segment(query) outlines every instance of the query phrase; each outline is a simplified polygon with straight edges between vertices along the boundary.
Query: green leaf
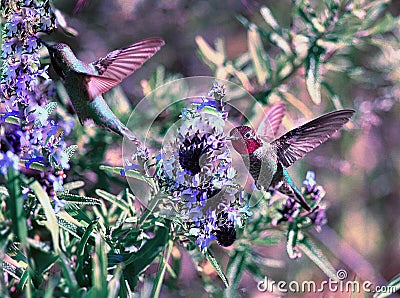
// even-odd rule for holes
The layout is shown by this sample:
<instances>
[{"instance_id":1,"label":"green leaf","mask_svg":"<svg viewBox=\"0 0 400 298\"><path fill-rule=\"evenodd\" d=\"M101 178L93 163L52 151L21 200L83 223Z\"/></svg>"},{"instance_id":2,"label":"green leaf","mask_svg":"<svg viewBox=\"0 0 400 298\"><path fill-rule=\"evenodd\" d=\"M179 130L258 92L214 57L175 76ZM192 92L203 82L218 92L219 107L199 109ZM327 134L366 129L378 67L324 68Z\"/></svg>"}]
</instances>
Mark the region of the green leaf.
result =
<instances>
[{"instance_id":1,"label":"green leaf","mask_svg":"<svg viewBox=\"0 0 400 298\"><path fill-rule=\"evenodd\" d=\"M6 123L14 124L16 125L20 125L20 119L18 117L14 116L8 116L5 120ZM4 116L4 114L0 114L2 116Z\"/></svg>"},{"instance_id":2,"label":"green leaf","mask_svg":"<svg viewBox=\"0 0 400 298\"><path fill-rule=\"evenodd\" d=\"M259 237L258 236L255 240L254 238L251 243L254 245L261 246L269 246L276 245L280 243L282 239L282 234L278 233L274 233L261 238Z\"/></svg>"},{"instance_id":3,"label":"green leaf","mask_svg":"<svg viewBox=\"0 0 400 298\"><path fill-rule=\"evenodd\" d=\"M87 282L85 278L85 274L83 272L84 266L84 262L86 258L90 253L90 251L86 251L86 256L85 253L85 248L88 241L97 223L97 220L95 220L86 228L84 233L77 247L76 253L77 259L77 265L75 271L76 271L76 275L80 284L84 284Z\"/></svg>"},{"instance_id":4,"label":"green leaf","mask_svg":"<svg viewBox=\"0 0 400 298\"><path fill-rule=\"evenodd\" d=\"M265 85L266 81L270 76L271 70L269 64L269 58L266 53L263 46L259 33L255 29L253 25L248 32L248 47L255 71L257 81L259 85Z\"/></svg>"},{"instance_id":5,"label":"green leaf","mask_svg":"<svg viewBox=\"0 0 400 298\"><path fill-rule=\"evenodd\" d=\"M93 269L92 274L92 287L88 293L86 297L93 298L107 298L108 293L107 270L107 260L104 242L99 234L96 237L95 253L92 258L92 265Z\"/></svg>"},{"instance_id":6,"label":"green leaf","mask_svg":"<svg viewBox=\"0 0 400 298\"><path fill-rule=\"evenodd\" d=\"M164 258L161 258L161 260L157 274L155 278L155 280L150 297L159 297L159 296L163 282L167 266L168 266L168 261L170 257L172 251L173 245L173 241L171 238L168 243L167 251Z\"/></svg>"},{"instance_id":7,"label":"green leaf","mask_svg":"<svg viewBox=\"0 0 400 298\"><path fill-rule=\"evenodd\" d=\"M10 214L11 219L13 223L12 228L15 234L24 247L27 243L27 228L26 219L23 206L24 202L22 194L20 174L13 167L9 167L6 179L6 183L9 195L6 200L6 204L7 210Z\"/></svg>"},{"instance_id":8,"label":"green leaf","mask_svg":"<svg viewBox=\"0 0 400 298\"><path fill-rule=\"evenodd\" d=\"M113 276L111 280L109 281L108 282L108 297L106 298L111 298L118 297L118 293L120 289L121 285L121 281L120 280L123 272L124 266L123 264L119 264L113 272Z\"/></svg>"},{"instance_id":9,"label":"green leaf","mask_svg":"<svg viewBox=\"0 0 400 298\"><path fill-rule=\"evenodd\" d=\"M60 251L59 242L59 228L57 219L54 210L51 205L50 200L47 194L43 189L39 182L35 181L31 186L31 190L32 189L43 208L47 219L44 223L47 228L50 232L52 237L54 250L58 253Z\"/></svg>"},{"instance_id":10,"label":"green leaf","mask_svg":"<svg viewBox=\"0 0 400 298\"><path fill-rule=\"evenodd\" d=\"M400 290L400 274L397 275L389 281L389 282L385 287L386 291L384 292L377 293L372 297L377 298L383 298L388 297L394 294L398 291Z\"/></svg>"},{"instance_id":11,"label":"green leaf","mask_svg":"<svg viewBox=\"0 0 400 298\"><path fill-rule=\"evenodd\" d=\"M129 212L129 205L124 200L123 201L121 196L116 196L112 194L100 189L96 189L95 191L97 195L101 197L105 200L120 207L123 211L128 212Z\"/></svg>"},{"instance_id":12,"label":"green leaf","mask_svg":"<svg viewBox=\"0 0 400 298\"><path fill-rule=\"evenodd\" d=\"M50 251L49 252L50 246L45 249L47 245L38 241L30 241L29 257L34 265L32 265L32 282L34 283L35 287L39 287L43 281L45 271L46 272L55 264L59 257Z\"/></svg>"},{"instance_id":13,"label":"green leaf","mask_svg":"<svg viewBox=\"0 0 400 298\"><path fill-rule=\"evenodd\" d=\"M40 163L36 162L32 162L29 166L29 170L30 169L41 171L43 172L47 170L47 167L44 165ZM19 164L22 167L26 167L26 162L27 164L28 160L20 159Z\"/></svg>"},{"instance_id":14,"label":"green leaf","mask_svg":"<svg viewBox=\"0 0 400 298\"><path fill-rule=\"evenodd\" d=\"M137 179L146 182L150 187L154 188L154 186L153 181L151 177L148 177L138 171L134 170L129 170L125 172L125 176L131 178ZM121 176L121 171L125 170L124 169L123 167L113 167L104 165L100 165L100 169L115 175Z\"/></svg>"},{"instance_id":15,"label":"green leaf","mask_svg":"<svg viewBox=\"0 0 400 298\"><path fill-rule=\"evenodd\" d=\"M385 33L391 31L399 26L400 17L393 18L393 17L388 11L385 16L376 23L369 31L369 35L375 35Z\"/></svg>"},{"instance_id":16,"label":"green leaf","mask_svg":"<svg viewBox=\"0 0 400 298\"><path fill-rule=\"evenodd\" d=\"M54 110L57 106L57 102L49 102L49 103L44 106L46 107L44 107L48 115L50 115Z\"/></svg>"},{"instance_id":17,"label":"green leaf","mask_svg":"<svg viewBox=\"0 0 400 298\"><path fill-rule=\"evenodd\" d=\"M248 254L247 250L242 250L244 251L236 251L234 255L231 257L227 267L227 275L229 279L231 282L230 288L228 289L229 291L236 290L239 288L239 283L245 270L247 266L247 258Z\"/></svg>"},{"instance_id":18,"label":"green leaf","mask_svg":"<svg viewBox=\"0 0 400 298\"><path fill-rule=\"evenodd\" d=\"M97 198L82 196L77 195L68 193L59 193L58 196L61 199L63 199L69 203L81 204L88 205L101 205L101 200L97 199Z\"/></svg>"},{"instance_id":19,"label":"green leaf","mask_svg":"<svg viewBox=\"0 0 400 298\"><path fill-rule=\"evenodd\" d=\"M78 290L79 286L75 277L72 270L71 265L69 261L66 256L62 253L60 253L60 258L61 258L59 263L61 268L63 278L64 278L69 289L69 294L70 292L71 297L78 298L82 297L82 296Z\"/></svg>"},{"instance_id":20,"label":"green leaf","mask_svg":"<svg viewBox=\"0 0 400 298\"><path fill-rule=\"evenodd\" d=\"M2 270L3 270L12 276L13 278L17 279L21 279L23 272L23 268L19 268L12 264L8 263L8 262L3 260L1 266Z\"/></svg>"},{"instance_id":21,"label":"green leaf","mask_svg":"<svg viewBox=\"0 0 400 298\"><path fill-rule=\"evenodd\" d=\"M272 29L276 31L280 30L280 26L278 24L276 20L272 14L269 8L265 6L262 6L260 10L260 12L264 20Z\"/></svg>"},{"instance_id":22,"label":"green leaf","mask_svg":"<svg viewBox=\"0 0 400 298\"><path fill-rule=\"evenodd\" d=\"M81 227L76 224L69 221L57 215L58 222L59 226L68 232L76 238L79 239L81 239L81 235L80 235L79 231Z\"/></svg>"},{"instance_id":23,"label":"green leaf","mask_svg":"<svg viewBox=\"0 0 400 298\"><path fill-rule=\"evenodd\" d=\"M225 58L224 54L215 50L200 36L196 36L195 41L203 57L208 61L217 66L221 66L224 62Z\"/></svg>"},{"instance_id":24,"label":"green leaf","mask_svg":"<svg viewBox=\"0 0 400 298\"><path fill-rule=\"evenodd\" d=\"M307 237L305 237L300 241L298 243L298 247L317 265L330 279L334 280L338 280L338 277L337 277L335 268L333 266L325 256L322 251L318 248L312 240Z\"/></svg>"},{"instance_id":25,"label":"green leaf","mask_svg":"<svg viewBox=\"0 0 400 298\"><path fill-rule=\"evenodd\" d=\"M76 151L78 148L78 146L76 145L70 145L72 146L68 146L64 151L66 153L67 153L69 159L71 159L73 155Z\"/></svg>"},{"instance_id":26,"label":"green leaf","mask_svg":"<svg viewBox=\"0 0 400 298\"><path fill-rule=\"evenodd\" d=\"M68 191L80 188L81 188L86 184L82 181L75 181L66 183L63 185L64 189L64 190L68 190Z\"/></svg>"},{"instance_id":27,"label":"green leaf","mask_svg":"<svg viewBox=\"0 0 400 298\"><path fill-rule=\"evenodd\" d=\"M144 271L162 251L169 240L169 226L164 226L162 227L158 227L156 234L152 239L147 240L143 246L127 260L125 261L126 267L124 271L124 276L127 280L132 289L136 286L138 279L138 275Z\"/></svg>"},{"instance_id":28,"label":"green leaf","mask_svg":"<svg viewBox=\"0 0 400 298\"><path fill-rule=\"evenodd\" d=\"M226 288L230 287L229 286L229 283L227 278L225 274L223 272L219 264L213 255L208 251L207 250L204 254L207 259L211 264L216 271L219 276L223 282Z\"/></svg>"},{"instance_id":29,"label":"green leaf","mask_svg":"<svg viewBox=\"0 0 400 298\"><path fill-rule=\"evenodd\" d=\"M339 97L334 91L330 85L327 82L323 81L322 84L328 92L333 105L334 105L335 109L343 109L343 106L341 101Z\"/></svg>"},{"instance_id":30,"label":"green leaf","mask_svg":"<svg viewBox=\"0 0 400 298\"><path fill-rule=\"evenodd\" d=\"M319 70L320 60L323 50L322 48L315 46L310 49L308 56L306 60L306 84L308 92L313 102L318 105L321 103L321 79Z\"/></svg>"}]
</instances>

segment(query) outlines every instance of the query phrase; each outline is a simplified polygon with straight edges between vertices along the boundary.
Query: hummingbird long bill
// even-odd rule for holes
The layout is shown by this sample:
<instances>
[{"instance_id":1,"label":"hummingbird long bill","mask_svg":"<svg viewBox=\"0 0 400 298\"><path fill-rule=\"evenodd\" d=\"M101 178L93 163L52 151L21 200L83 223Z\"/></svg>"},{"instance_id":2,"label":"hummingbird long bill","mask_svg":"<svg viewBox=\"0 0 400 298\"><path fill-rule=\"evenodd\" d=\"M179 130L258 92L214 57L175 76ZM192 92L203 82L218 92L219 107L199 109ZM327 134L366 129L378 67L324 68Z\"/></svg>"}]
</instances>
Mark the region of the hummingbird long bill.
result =
<instances>
[{"instance_id":1,"label":"hummingbird long bill","mask_svg":"<svg viewBox=\"0 0 400 298\"><path fill-rule=\"evenodd\" d=\"M93 121L97 125L127 138L138 145L141 143L136 137L116 116L111 110L103 98L102 94L119 84L120 82L138 69L160 49L166 43L160 38L155 37L146 39L120 49L111 52L104 57L92 63L86 63L78 59L68 45L60 43L52 45L42 42L48 49L53 67L56 72L62 79L73 106L77 114L81 124L83 125L89 120Z\"/></svg>"},{"instance_id":2,"label":"hummingbird long bill","mask_svg":"<svg viewBox=\"0 0 400 298\"><path fill-rule=\"evenodd\" d=\"M356 111L348 109L344 109L325 114L310 121L286 133L280 137L270 142L263 140L250 126L240 126L233 128L230 132L230 137L233 147L243 158L247 167L257 186L266 190L271 188L291 197L297 201L305 210L310 211L311 209L298 188L294 184L289 175L286 168L326 141L336 132L344 126ZM266 122L272 120L269 126L276 132L282 120L285 110L281 105L272 108L266 118Z\"/></svg>"}]
</instances>

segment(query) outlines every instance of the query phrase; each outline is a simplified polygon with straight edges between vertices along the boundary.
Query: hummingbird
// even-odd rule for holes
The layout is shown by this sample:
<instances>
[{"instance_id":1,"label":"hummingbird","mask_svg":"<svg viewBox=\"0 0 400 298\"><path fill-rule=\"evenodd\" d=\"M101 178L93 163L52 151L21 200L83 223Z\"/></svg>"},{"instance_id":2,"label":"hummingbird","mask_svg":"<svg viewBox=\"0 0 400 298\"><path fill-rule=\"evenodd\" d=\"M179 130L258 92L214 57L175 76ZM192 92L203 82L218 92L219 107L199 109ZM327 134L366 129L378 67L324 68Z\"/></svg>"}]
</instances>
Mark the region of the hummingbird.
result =
<instances>
[{"instance_id":1,"label":"hummingbird","mask_svg":"<svg viewBox=\"0 0 400 298\"><path fill-rule=\"evenodd\" d=\"M136 137L116 116L111 110L103 98L102 94L119 84L123 80L137 70L165 44L161 38L155 37L146 39L122 48L112 51L105 56L92 63L86 63L78 59L68 45L61 43L52 45L42 41L41 42L47 47L53 68L63 81L74 108L82 125L84 125L88 120L92 121L97 125L127 138L140 146L140 142Z\"/></svg>"},{"instance_id":2,"label":"hummingbird","mask_svg":"<svg viewBox=\"0 0 400 298\"><path fill-rule=\"evenodd\" d=\"M231 140L233 148L241 155L245 162L247 168L259 189L272 189L277 190L283 194L293 198L307 211L311 211L311 208L306 201L300 191L293 182L286 169L299 159L326 141L347 122L356 111L349 109L342 109L325 114L314 119L298 127L291 130L280 137L270 142L262 139L260 135L256 133L254 129L248 126L238 126L232 129L228 138ZM276 105L270 110L265 119L265 127L270 129L275 134L281 122L285 112L284 105Z\"/></svg>"}]
</instances>

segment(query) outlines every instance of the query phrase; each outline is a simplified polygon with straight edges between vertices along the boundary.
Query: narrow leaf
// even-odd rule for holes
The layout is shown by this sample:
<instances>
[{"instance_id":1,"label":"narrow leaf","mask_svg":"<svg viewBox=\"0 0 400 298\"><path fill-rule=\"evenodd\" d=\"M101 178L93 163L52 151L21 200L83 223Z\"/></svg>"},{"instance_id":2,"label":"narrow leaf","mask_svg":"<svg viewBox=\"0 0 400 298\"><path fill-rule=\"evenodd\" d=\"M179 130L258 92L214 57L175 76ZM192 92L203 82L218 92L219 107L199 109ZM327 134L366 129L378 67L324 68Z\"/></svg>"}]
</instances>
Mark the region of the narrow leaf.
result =
<instances>
[{"instance_id":1,"label":"narrow leaf","mask_svg":"<svg viewBox=\"0 0 400 298\"><path fill-rule=\"evenodd\" d=\"M227 275L230 281L231 281L230 290L237 290L239 287L239 283L246 267L247 251L243 250L245 251L236 251L234 255L231 258L228 264L227 269Z\"/></svg>"},{"instance_id":2,"label":"narrow leaf","mask_svg":"<svg viewBox=\"0 0 400 298\"><path fill-rule=\"evenodd\" d=\"M321 103L321 91L320 93L321 85L321 79L319 69L320 59L322 51L318 47L314 47L310 49L309 56L307 57L306 70L306 84L308 92L313 102L318 105Z\"/></svg>"},{"instance_id":3,"label":"narrow leaf","mask_svg":"<svg viewBox=\"0 0 400 298\"><path fill-rule=\"evenodd\" d=\"M214 256L208 251L207 250L204 254L215 270L223 282L226 288L230 287L229 286L229 283L227 278L223 272L220 266Z\"/></svg>"},{"instance_id":4,"label":"narrow leaf","mask_svg":"<svg viewBox=\"0 0 400 298\"><path fill-rule=\"evenodd\" d=\"M315 244L312 240L307 237L304 237L300 242L299 240L298 247L321 269L330 279L334 280L338 280L338 277L337 277L335 268L333 266L328 260L323 253Z\"/></svg>"},{"instance_id":5,"label":"narrow leaf","mask_svg":"<svg viewBox=\"0 0 400 298\"><path fill-rule=\"evenodd\" d=\"M225 58L223 54L219 53L213 49L211 47L201 36L196 36L195 41L201 52L206 59L214 64L218 66L223 64L225 60Z\"/></svg>"},{"instance_id":6,"label":"narrow leaf","mask_svg":"<svg viewBox=\"0 0 400 298\"><path fill-rule=\"evenodd\" d=\"M107 298L111 298L118 297L118 293L120 289L121 285L121 280L120 280L122 275L123 269L124 268L123 264L119 264L113 272L113 276L111 280L109 281L108 282L108 294Z\"/></svg>"},{"instance_id":7,"label":"narrow leaf","mask_svg":"<svg viewBox=\"0 0 400 298\"><path fill-rule=\"evenodd\" d=\"M78 148L78 146L76 145L72 145L68 147L64 150L67 154L69 158L70 159L71 159L73 155L76 151Z\"/></svg>"},{"instance_id":8,"label":"narrow leaf","mask_svg":"<svg viewBox=\"0 0 400 298\"><path fill-rule=\"evenodd\" d=\"M54 210L51 205L50 199L39 183L39 182L35 181L31 186L31 188L34 192L37 198L41 204L44 210L47 219L44 224L50 232L52 237L54 249L57 253L60 251L59 244L59 228L56 216Z\"/></svg>"},{"instance_id":9,"label":"narrow leaf","mask_svg":"<svg viewBox=\"0 0 400 298\"><path fill-rule=\"evenodd\" d=\"M15 234L24 246L27 244L27 228L26 219L24 214L23 201L21 186L21 182L19 174L13 167L9 167L7 177L6 184L8 189L9 195L6 200L7 204L6 203L7 208L11 215L11 218L13 223L12 227Z\"/></svg>"},{"instance_id":10,"label":"narrow leaf","mask_svg":"<svg viewBox=\"0 0 400 298\"><path fill-rule=\"evenodd\" d=\"M158 271L156 276L154 285L150 296L153 297L158 297L160 293L164 278L169 259L172 251L173 245L173 240L170 239L168 243L167 251L164 258L161 260Z\"/></svg>"},{"instance_id":11,"label":"narrow leaf","mask_svg":"<svg viewBox=\"0 0 400 298\"><path fill-rule=\"evenodd\" d=\"M129 211L129 206L126 202L122 200L120 196L116 196L105 191L100 189L96 189L95 191L97 195L101 197L107 201L118 206L123 210L127 212Z\"/></svg>"},{"instance_id":12,"label":"narrow leaf","mask_svg":"<svg viewBox=\"0 0 400 298\"><path fill-rule=\"evenodd\" d=\"M88 205L101 205L101 200L97 199L97 198L82 196L77 195L68 193L61 193L57 196L61 199L63 199L69 203L81 204Z\"/></svg>"},{"instance_id":13,"label":"narrow leaf","mask_svg":"<svg viewBox=\"0 0 400 298\"><path fill-rule=\"evenodd\" d=\"M66 183L63 185L64 189L69 191L72 190L80 188L81 188L86 184L82 181L72 181L74 182L70 182Z\"/></svg>"},{"instance_id":14,"label":"narrow leaf","mask_svg":"<svg viewBox=\"0 0 400 298\"><path fill-rule=\"evenodd\" d=\"M154 187L153 183L152 178L146 176L138 171L133 170L129 170L125 172L125 176L131 178L137 179L145 182L150 186L153 188ZM117 175L121 176L121 171L125 171L123 167L113 167L104 165L100 165L99 167L100 169L115 175Z\"/></svg>"},{"instance_id":15,"label":"narrow leaf","mask_svg":"<svg viewBox=\"0 0 400 298\"><path fill-rule=\"evenodd\" d=\"M48 115L50 115L57 106L57 102L49 102L49 103L45 105L45 109Z\"/></svg>"},{"instance_id":16,"label":"narrow leaf","mask_svg":"<svg viewBox=\"0 0 400 298\"><path fill-rule=\"evenodd\" d=\"M276 31L280 29L280 27L271 12L269 8L265 6L263 6L262 8L261 6L260 12L264 20L270 27Z\"/></svg>"},{"instance_id":17,"label":"narrow leaf","mask_svg":"<svg viewBox=\"0 0 400 298\"><path fill-rule=\"evenodd\" d=\"M270 75L270 70L267 66L266 61L268 57L263 47L261 39L259 33L255 30L254 25L248 31L248 44L250 55L251 56L258 84L263 86Z\"/></svg>"}]
</instances>

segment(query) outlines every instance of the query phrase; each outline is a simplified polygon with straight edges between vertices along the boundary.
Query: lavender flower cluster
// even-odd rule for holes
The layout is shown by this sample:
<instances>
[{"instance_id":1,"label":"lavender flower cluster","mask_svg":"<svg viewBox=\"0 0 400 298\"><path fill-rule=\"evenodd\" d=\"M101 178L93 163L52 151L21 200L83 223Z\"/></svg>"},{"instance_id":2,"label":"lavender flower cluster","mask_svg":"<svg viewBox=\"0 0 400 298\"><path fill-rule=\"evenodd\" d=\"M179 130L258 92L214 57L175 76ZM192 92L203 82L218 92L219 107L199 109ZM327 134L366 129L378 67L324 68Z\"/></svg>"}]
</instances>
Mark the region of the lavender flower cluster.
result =
<instances>
[{"instance_id":1,"label":"lavender flower cluster","mask_svg":"<svg viewBox=\"0 0 400 298\"><path fill-rule=\"evenodd\" d=\"M308 171L306 174L306 178L303 182L304 187L302 188L302 192L306 200L311 203L311 206L318 206L310 213L306 214L306 217L301 219L308 218L314 226L318 229L327 222L324 204L319 204L326 194L322 186L317 185L315 178L315 173L312 171ZM281 218L277 220L276 224L279 224L283 222L291 222L301 217L300 211L301 213L300 207L293 198L289 197L283 205L281 209L277 211L281 214Z\"/></svg>"},{"instance_id":2,"label":"lavender flower cluster","mask_svg":"<svg viewBox=\"0 0 400 298\"><path fill-rule=\"evenodd\" d=\"M34 175L53 198L57 209L63 204L56 198L56 191L63 191L64 169L69 169L69 157L77 147L67 147L63 137L69 134L74 123L70 121L57 121L48 118L57 105L53 102L49 102L49 98L53 97L55 93L54 86L46 73L47 67L41 67L39 54L40 44L37 36L40 32L49 33L55 29L55 18L48 1L32 0L2 1L1 16L3 20L2 35L3 43L1 51L3 62L1 69L1 80L0 84L1 96L0 115L1 129L0 133L1 143L0 156L1 174L7 175L7 166L22 171L27 175ZM41 172L32 170L33 164L42 168Z\"/></svg>"},{"instance_id":3,"label":"lavender flower cluster","mask_svg":"<svg viewBox=\"0 0 400 298\"><path fill-rule=\"evenodd\" d=\"M245 219L249 214L248 208L243 202L239 186L235 182L236 172L233 168L227 141L223 131L228 114L225 110L223 99L225 95L225 88L216 82L207 95L202 97L200 102L194 103L183 109L175 138L163 148L156 158L156 167L155 178L158 182L161 191L169 196L167 205L171 206L185 224L190 235L196 238L196 242L202 250L208 246L212 240L217 240L221 246L230 246L236 238L236 227L242 227Z\"/></svg>"}]
</instances>

